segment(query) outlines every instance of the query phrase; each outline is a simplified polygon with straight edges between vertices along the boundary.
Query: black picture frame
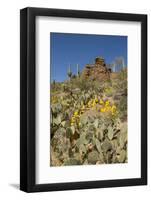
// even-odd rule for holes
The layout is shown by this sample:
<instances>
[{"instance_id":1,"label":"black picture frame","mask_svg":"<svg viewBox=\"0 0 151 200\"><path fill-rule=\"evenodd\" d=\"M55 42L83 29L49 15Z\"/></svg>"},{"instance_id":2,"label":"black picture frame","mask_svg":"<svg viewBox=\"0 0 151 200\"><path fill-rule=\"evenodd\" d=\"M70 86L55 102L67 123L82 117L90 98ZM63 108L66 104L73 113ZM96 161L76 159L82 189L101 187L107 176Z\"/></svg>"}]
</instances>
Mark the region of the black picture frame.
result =
<instances>
[{"instance_id":1,"label":"black picture frame","mask_svg":"<svg viewBox=\"0 0 151 200\"><path fill-rule=\"evenodd\" d=\"M131 14L119 13L103 12L85 11L57 9L39 8L35 8L29 7L27 8L21 9L20 14L20 190L27 192L34 192L55 191L62 190L85 189L96 188L115 187L139 185L147 185L147 15L139 14ZM35 179L36 169L35 156L36 152L35 147L36 143L35 142L36 133L35 124L36 123L35 118L36 109L35 104L36 100L35 89L36 85L35 84L36 77L35 72L36 72L35 57L36 57L35 52L35 20L37 16L49 16L60 17L77 18L90 19L115 20L135 22L141 22L141 90L141 157L141 178L109 180L92 181L63 183L36 184Z\"/></svg>"}]
</instances>

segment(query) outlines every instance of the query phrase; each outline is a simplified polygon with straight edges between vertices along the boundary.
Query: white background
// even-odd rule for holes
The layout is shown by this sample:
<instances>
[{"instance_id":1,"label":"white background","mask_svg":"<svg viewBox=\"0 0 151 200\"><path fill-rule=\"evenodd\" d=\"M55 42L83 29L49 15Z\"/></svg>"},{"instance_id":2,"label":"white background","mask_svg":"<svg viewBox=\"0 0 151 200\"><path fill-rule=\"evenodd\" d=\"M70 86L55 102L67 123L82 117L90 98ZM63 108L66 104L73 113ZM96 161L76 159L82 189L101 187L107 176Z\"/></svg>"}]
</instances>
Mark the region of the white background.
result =
<instances>
[{"instance_id":1,"label":"white background","mask_svg":"<svg viewBox=\"0 0 151 200\"><path fill-rule=\"evenodd\" d=\"M1 2L0 9L0 82L0 156L0 199L26 199L33 200L64 199L92 199L96 198L101 199L120 199L124 200L136 198L139 199L150 199L151 193L151 189L150 185L151 181L151 172L149 171L149 186L115 188L105 189L99 189L76 191L55 192L47 193L43 193L27 194L18 190L19 178L19 9L27 6L48 7L56 8L79 9L92 10L105 11L122 12L145 13L149 15L148 19L149 23L151 15L149 14L151 9L150 0L137 1L125 0L127 1L116 0L112 1L90 0L85 1L57 0L53 1L47 0L40 1L28 0L13 0L15 1L6 0ZM151 168L151 161L150 156L151 146L151 142L148 142L149 149L149 154L148 158L149 164L149 169ZM151 35L151 28L150 24L148 28L149 30L148 35ZM150 53L151 42L149 37L148 41ZM151 60L149 57L148 61L148 65L151 65ZM150 135L148 133L148 141L151 141ZM149 94L149 101L151 100L150 92ZM151 85L151 81L149 79L149 86ZM151 117L149 113L149 124ZM148 75L151 72L149 68ZM150 126L149 131L150 133Z\"/></svg>"}]
</instances>

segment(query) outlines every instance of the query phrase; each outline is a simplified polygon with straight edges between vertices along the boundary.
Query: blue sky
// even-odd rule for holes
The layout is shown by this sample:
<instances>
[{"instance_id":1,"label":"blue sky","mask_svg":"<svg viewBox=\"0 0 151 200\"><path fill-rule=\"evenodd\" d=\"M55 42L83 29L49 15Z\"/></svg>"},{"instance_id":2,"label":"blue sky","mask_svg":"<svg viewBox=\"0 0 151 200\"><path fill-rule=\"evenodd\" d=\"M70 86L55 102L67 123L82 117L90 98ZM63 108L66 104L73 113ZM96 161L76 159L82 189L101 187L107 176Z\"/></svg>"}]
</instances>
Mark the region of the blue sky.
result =
<instances>
[{"instance_id":1,"label":"blue sky","mask_svg":"<svg viewBox=\"0 0 151 200\"><path fill-rule=\"evenodd\" d=\"M69 63L71 65L71 69L74 74L76 74L76 64L79 64L80 71L84 68L86 64L93 63L94 63L94 61L95 57L99 56L104 57L106 64L109 64L113 62L116 57L120 57L121 55L124 59L126 67L127 65L127 36L122 36L100 35L79 34L61 33L50 33L50 54L51 58L50 62L51 72L51 81L54 80L58 82L61 82L67 79L67 72L69 67Z\"/></svg>"}]
</instances>

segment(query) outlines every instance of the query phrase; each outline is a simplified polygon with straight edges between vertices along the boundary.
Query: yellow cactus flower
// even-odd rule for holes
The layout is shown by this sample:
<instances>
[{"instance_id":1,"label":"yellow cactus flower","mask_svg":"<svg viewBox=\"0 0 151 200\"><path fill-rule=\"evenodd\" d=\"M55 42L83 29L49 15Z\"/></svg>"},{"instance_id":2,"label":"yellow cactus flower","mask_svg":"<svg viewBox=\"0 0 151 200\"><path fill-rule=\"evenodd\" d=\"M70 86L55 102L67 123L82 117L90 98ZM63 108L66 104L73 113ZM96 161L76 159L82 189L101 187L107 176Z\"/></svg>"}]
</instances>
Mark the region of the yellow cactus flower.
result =
<instances>
[{"instance_id":1,"label":"yellow cactus flower","mask_svg":"<svg viewBox=\"0 0 151 200\"><path fill-rule=\"evenodd\" d=\"M112 115L118 114L117 113L116 109L117 111L117 109L115 105L113 105L111 109Z\"/></svg>"},{"instance_id":2,"label":"yellow cactus flower","mask_svg":"<svg viewBox=\"0 0 151 200\"><path fill-rule=\"evenodd\" d=\"M100 111L101 112L105 112L105 108L101 108Z\"/></svg>"},{"instance_id":3,"label":"yellow cactus flower","mask_svg":"<svg viewBox=\"0 0 151 200\"><path fill-rule=\"evenodd\" d=\"M105 106L108 106L110 103L108 100L105 102Z\"/></svg>"},{"instance_id":4,"label":"yellow cactus flower","mask_svg":"<svg viewBox=\"0 0 151 200\"><path fill-rule=\"evenodd\" d=\"M75 120L71 119L71 123L75 123Z\"/></svg>"},{"instance_id":5,"label":"yellow cactus flower","mask_svg":"<svg viewBox=\"0 0 151 200\"><path fill-rule=\"evenodd\" d=\"M78 115L78 111L75 111L74 114L76 117Z\"/></svg>"},{"instance_id":6,"label":"yellow cactus flower","mask_svg":"<svg viewBox=\"0 0 151 200\"><path fill-rule=\"evenodd\" d=\"M99 99L98 101L98 98L95 98L95 103L98 103Z\"/></svg>"},{"instance_id":7,"label":"yellow cactus flower","mask_svg":"<svg viewBox=\"0 0 151 200\"><path fill-rule=\"evenodd\" d=\"M95 103L95 99L93 99L92 103Z\"/></svg>"},{"instance_id":8,"label":"yellow cactus flower","mask_svg":"<svg viewBox=\"0 0 151 200\"><path fill-rule=\"evenodd\" d=\"M95 99L94 99L91 105L92 105L93 108L96 104Z\"/></svg>"},{"instance_id":9,"label":"yellow cactus flower","mask_svg":"<svg viewBox=\"0 0 151 200\"><path fill-rule=\"evenodd\" d=\"M106 107L105 110L107 113L109 111L109 107Z\"/></svg>"},{"instance_id":10,"label":"yellow cactus flower","mask_svg":"<svg viewBox=\"0 0 151 200\"><path fill-rule=\"evenodd\" d=\"M116 106L114 104L111 109L112 109L112 112L115 112L116 110Z\"/></svg>"},{"instance_id":11,"label":"yellow cactus flower","mask_svg":"<svg viewBox=\"0 0 151 200\"><path fill-rule=\"evenodd\" d=\"M100 101L101 106L102 105L104 104L104 103L102 99Z\"/></svg>"},{"instance_id":12,"label":"yellow cactus flower","mask_svg":"<svg viewBox=\"0 0 151 200\"><path fill-rule=\"evenodd\" d=\"M96 104L97 103L93 103L92 106L94 108Z\"/></svg>"},{"instance_id":13,"label":"yellow cactus flower","mask_svg":"<svg viewBox=\"0 0 151 200\"><path fill-rule=\"evenodd\" d=\"M112 107L111 106L107 106L106 109L107 111L111 111Z\"/></svg>"}]
</instances>

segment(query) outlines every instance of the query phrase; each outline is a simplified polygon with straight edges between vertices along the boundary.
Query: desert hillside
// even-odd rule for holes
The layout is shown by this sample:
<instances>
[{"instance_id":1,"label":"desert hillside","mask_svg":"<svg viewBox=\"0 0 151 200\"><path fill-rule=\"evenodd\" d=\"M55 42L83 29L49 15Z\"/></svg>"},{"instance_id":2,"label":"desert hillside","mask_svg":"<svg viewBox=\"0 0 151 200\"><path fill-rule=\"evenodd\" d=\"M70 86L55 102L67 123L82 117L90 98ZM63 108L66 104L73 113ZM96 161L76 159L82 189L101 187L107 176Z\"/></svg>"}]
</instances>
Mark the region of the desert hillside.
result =
<instances>
[{"instance_id":1,"label":"desert hillside","mask_svg":"<svg viewBox=\"0 0 151 200\"><path fill-rule=\"evenodd\" d=\"M82 72L77 71L77 75L72 74L71 69L67 72L69 79L61 83L53 81L51 84L51 123L50 127L51 137L51 158L50 162L51 166L95 164L127 163L127 68L114 73L106 65L104 59L98 57L95 60L95 64L88 64L84 67Z\"/></svg>"}]
</instances>

